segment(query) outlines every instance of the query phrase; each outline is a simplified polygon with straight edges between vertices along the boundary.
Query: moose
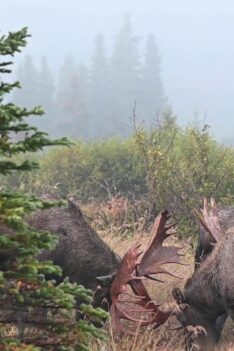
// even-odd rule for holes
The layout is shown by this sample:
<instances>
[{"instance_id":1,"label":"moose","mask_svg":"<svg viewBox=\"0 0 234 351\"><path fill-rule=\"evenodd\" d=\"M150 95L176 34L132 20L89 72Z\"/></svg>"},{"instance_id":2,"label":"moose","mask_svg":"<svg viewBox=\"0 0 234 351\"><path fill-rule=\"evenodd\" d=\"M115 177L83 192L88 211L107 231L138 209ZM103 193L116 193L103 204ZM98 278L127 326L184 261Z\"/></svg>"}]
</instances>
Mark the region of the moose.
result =
<instances>
[{"instance_id":1,"label":"moose","mask_svg":"<svg viewBox=\"0 0 234 351\"><path fill-rule=\"evenodd\" d=\"M58 242L56 247L51 251L43 251L39 258L42 260L51 260L55 264L61 267L63 273L62 277L54 276L46 277L55 279L56 283L60 283L65 277L69 277L70 282L80 284L94 291L93 304L94 307L100 307L107 309L110 304L110 299L109 292L111 283L117 271L121 259L101 238L89 224L83 214L77 201L74 196L68 196L67 203L68 207L54 207L50 209L37 211L30 217L28 221L30 225L38 230L48 231L58 236ZM45 194L41 199L51 200L55 200L51 195ZM97 289L98 285L103 288Z\"/></svg>"},{"instance_id":2,"label":"moose","mask_svg":"<svg viewBox=\"0 0 234 351\"><path fill-rule=\"evenodd\" d=\"M206 238L211 238L209 244L205 246L206 257L197 268L191 278L187 279L183 292L176 287L173 291L173 295L178 305L174 313L181 324L187 331L186 346L187 350L195 349L201 351L212 351L219 340L225 321L228 315L234 320L234 277L233 273L234 259L234 243L233 208L218 209L213 199L211 205L209 209L208 201L204 199L204 207L201 211L196 211L202 226L207 231Z\"/></svg>"},{"instance_id":3,"label":"moose","mask_svg":"<svg viewBox=\"0 0 234 351\"><path fill-rule=\"evenodd\" d=\"M107 308L101 301L109 301L109 289L108 287L117 271L121 258L115 253L111 249L91 227L86 220L74 196L68 196L67 207L54 207L44 210L38 210L32 215L27 220L30 226L40 231L48 231L58 236L58 242L56 246L52 251L46 250L39 255L39 259L44 260L51 260L55 264L61 267L63 273L61 277L57 275L48 275L46 278L55 280L58 285L66 276L71 282L81 284L95 292L92 305ZM4 265L9 258L10 253L5 250L0 250L0 263L1 269L4 269ZM51 201L57 200L56 196L44 193L41 197L42 200ZM0 226L0 233L11 235L12 230L4 226ZM100 283L103 289L96 289Z\"/></svg>"}]
</instances>

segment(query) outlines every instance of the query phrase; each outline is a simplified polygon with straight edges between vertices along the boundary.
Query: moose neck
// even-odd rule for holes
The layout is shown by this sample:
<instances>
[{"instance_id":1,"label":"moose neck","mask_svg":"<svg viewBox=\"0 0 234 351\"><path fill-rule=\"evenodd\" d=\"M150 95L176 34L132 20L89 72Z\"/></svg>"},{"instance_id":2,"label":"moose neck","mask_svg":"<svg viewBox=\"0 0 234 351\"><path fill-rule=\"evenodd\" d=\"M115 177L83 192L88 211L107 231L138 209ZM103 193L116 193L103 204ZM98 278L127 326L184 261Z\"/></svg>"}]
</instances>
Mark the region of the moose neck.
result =
<instances>
[{"instance_id":1,"label":"moose neck","mask_svg":"<svg viewBox=\"0 0 234 351\"><path fill-rule=\"evenodd\" d=\"M191 278L188 279L185 285L184 291L185 301L190 305L201 311L204 316L204 313L207 319L216 319L220 315L225 312L225 308L221 294L220 285L218 281L220 261L219 257L223 247L223 239L216 246L212 253L206 259L194 273Z\"/></svg>"}]
</instances>

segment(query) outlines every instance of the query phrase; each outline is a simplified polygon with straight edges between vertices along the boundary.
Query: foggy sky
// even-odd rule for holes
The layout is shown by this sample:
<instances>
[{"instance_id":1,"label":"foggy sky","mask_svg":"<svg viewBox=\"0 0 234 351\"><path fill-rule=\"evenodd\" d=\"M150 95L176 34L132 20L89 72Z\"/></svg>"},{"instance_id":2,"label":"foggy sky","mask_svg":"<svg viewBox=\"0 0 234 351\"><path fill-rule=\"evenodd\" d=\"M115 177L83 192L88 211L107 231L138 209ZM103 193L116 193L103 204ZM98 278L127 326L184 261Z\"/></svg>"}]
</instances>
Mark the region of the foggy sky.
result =
<instances>
[{"instance_id":1,"label":"foggy sky","mask_svg":"<svg viewBox=\"0 0 234 351\"><path fill-rule=\"evenodd\" d=\"M196 119L203 121L205 115L205 122L211 125L213 134L221 140L225 138L231 138L234 142L234 39L234 0L228 0L117 0L30 0L0 0L0 29L2 33L19 29L28 25L32 37L23 53L32 55L37 63L43 55L48 57L50 67L57 71L61 64L66 54L72 51L78 63L88 63L93 49L93 39L98 32L102 31L106 39L106 47L110 52L113 40L121 25L125 14L130 12L133 30L134 34L142 37L142 46L147 33L154 33L157 38L157 42L162 58L162 77L167 95L173 110L178 117L178 121L182 124L192 123Z\"/></svg>"}]
</instances>

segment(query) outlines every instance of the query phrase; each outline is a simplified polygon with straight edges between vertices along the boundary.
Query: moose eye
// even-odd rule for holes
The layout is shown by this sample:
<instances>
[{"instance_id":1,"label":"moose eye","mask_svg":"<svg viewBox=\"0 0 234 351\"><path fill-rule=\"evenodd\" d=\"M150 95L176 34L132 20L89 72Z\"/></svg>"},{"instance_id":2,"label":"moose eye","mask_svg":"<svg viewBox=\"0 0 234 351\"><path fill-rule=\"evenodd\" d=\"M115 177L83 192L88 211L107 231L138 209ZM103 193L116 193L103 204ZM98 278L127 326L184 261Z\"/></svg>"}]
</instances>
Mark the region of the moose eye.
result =
<instances>
[{"instance_id":1,"label":"moose eye","mask_svg":"<svg viewBox=\"0 0 234 351\"><path fill-rule=\"evenodd\" d=\"M63 235L66 236L67 236L67 233L65 229L60 227L58 230L58 233Z\"/></svg>"}]
</instances>

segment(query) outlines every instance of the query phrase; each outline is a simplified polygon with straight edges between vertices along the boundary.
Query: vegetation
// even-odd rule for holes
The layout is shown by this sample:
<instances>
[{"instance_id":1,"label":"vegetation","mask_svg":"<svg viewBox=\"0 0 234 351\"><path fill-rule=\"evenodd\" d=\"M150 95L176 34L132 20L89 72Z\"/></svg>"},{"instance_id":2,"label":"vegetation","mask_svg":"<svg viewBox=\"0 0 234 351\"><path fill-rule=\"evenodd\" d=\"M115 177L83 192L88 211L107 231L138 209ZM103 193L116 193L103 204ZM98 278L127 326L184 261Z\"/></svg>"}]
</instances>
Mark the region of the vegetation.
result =
<instances>
[{"instance_id":1,"label":"vegetation","mask_svg":"<svg viewBox=\"0 0 234 351\"><path fill-rule=\"evenodd\" d=\"M56 243L56 237L46 232L37 232L27 224L26 217L37 209L45 209L56 204L38 200L35 196L28 196L21 192L6 187L0 191L0 304L1 313L0 320L1 325L0 334L0 350L8 351L25 350L31 351L48 350L88 350L91 335L99 338L103 335L90 321L90 317L99 323L106 314L101 309L95 310L89 304L91 297L91 292L76 284L70 284L67 279L57 287L54 281L49 281L45 279L46 274L61 274L61 269L50 262L42 262L37 259L39 253L44 249L52 249ZM43 114L41 107L36 107L29 110L4 101L6 95L16 88L20 88L19 82L11 83L1 81L0 86L0 172L3 178L8 174L14 178L19 171L32 173L38 168L38 164L27 157L21 158L20 155L41 150L46 146L70 144L67 139L51 140L48 135L29 125L25 119L32 115L39 116ZM1 78L6 74L11 72L10 67L12 63L8 57L12 57L24 47L28 36L26 28L16 32L0 37L0 56L4 57L0 63L0 70ZM77 309L87 317L83 320L76 321L75 313ZM76 301L79 296L87 303L77 306ZM61 206L62 202L58 202L56 206Z\"/></svg>"},{"instance_id":2,"label":"vegetation","mask_svg":"<svg viewBox=\"0 0 234 351\"><path fill-rule=\"evenodd\" d=\"M87 143L78 142L69 149L56 148L48 153L39 156L41 168L28 175L24 174L17 178L8 177L9 185L39 193L49 191L55 192L64 197L68 192L76 193L82 202L86 203L91 201L100 202L110 200L114 197L120 195L126 197L133 206L138 206L138 218L144 217L148 226L153 217L163 208L168 208L180 223L180 228L183 235L189 236L194 225L192 209L198 206L204 196L210 197L214 196L218 202L225 204L232 204L234 191L232 179L234 172L234 152L232 148L223 146L215 141L209 134L209 126L204 126L201 130L194 127L188 127L184 129L178 126L174 117L169 112L149 131L135 125L134 134L129 138L124 140L113 138L106 141L99 141ZM132 220L136 220L135 216L129 216Z\"/></svg>"},{"instance_id":3,"label":"vegetation","mask_svg":"<svg viewBox=\"0 0 234 351\"><path fill-rule=\"evenodd\" d=\"M40 107L32 107L27 109L5 101L5 95L11 93L14 88L19 88L19 83L0 82L0 174L1 178L0 201L0 307L1 311L0 350L12 351L21 350L37 351L42 350L88 350L93 335L96 339L93 344L93 349L136 349L136 343L141 350L147 339L147 348L158 347L168 344L169 335L165 334L160 339L148 334L143 337L137 336L133 339L123 338L118 344L111 336L108 345L103 340L103 333L94 326L92 321L100 323L105 314L101 309L93 309L89 304L92 294L82 287L66 280L57 287L53 281L47 281L44 277L48 274L61 274L61 270L50 262L41 262L36 258L43 249L52 249L56 243L56 237L46 232L38 232L28 226L26 219L33 211L54 206L61 206L63 202L49 203L35 198L43 192L53 192L63 197L72 192L77 194L83 203L107 203L120 196L129 201L123 203L128 205L127 211L111 214L115 220L121 221L121 227L129 229L125 222L145 219L144 226L149 227L153 218L162 208L167 207L174 215L180 224L181 235L191 236L194 231L194 221L191 210L198 205L204 196L214 196L219 203L233 204L234 185L232 181L234 174L234 150L216 142L209 133L209 126L180 128L171 112L160 116L150 130L135 124L132 136L125 139L113 138L103 141L84 142L78 141L69 148L61 147L69 144L67 139L51 140L48 135L29 125L25 120L31 116L40 116L44 113ZM136 75L139 67L136 44L137 40L132 36L129 19L127 18L118 36L110 67L105 57L103 45L103 38L101 34L96 38L96 49L91 70L93 89L88 90L92 101L103 101L104 106L109 98L108 94L94 95L105 89L107 84L111 83L111 79L100 84L100 78L110 69L114 77L119 76L120 67L122 79L126 79L124 94L120 88L123 80L113 79L113 85L118 99L111 105L119 117L116 126L123 122L122 117L129 107L123 98L127 93L133 100L135 95ZM73 71L77 69L70 58L64 68L65 77L61 73L61 90L57 96L61 117L65 111L69 111L70 120L69 125L73 126L73 137L82 136L86 129L85 122L88 115L80 93L85 87L86 67L79 67L79 74ZM0 75L11 73L9 58L26 45L27 29L0 38L0 54L7 57L0 65ZM145 87L150 86L150 91L154 91L154 82L158 81L159 93L158 107L166 103L159 75L159 61L153 82L148 83L151 78L152 62L157 60L158 54L153 35L148 37L146 61L141 77ZM53 110L53 101L49 98L54 92L53 78L43 87L44 81L43 76L51 76L45 58L39 80L45 103ZM126 44L135 55L128 57L130 67L123 66L121 51ZM147 94L148 101L142 109L143 113L153 113L153 95ZM74 317L77 310L85 316L84 320L76 321ZM32 63L28 57L27 68L31 70L30 78L34 75ZM77 306L76 298L82 298L87 303ZM108 217L103 209L103 218L108 226ZM102 103L98 107L99 116L103 113ZM56 146L51 150L41 151L48 146ZM98 126L101 134L105 124ZM105 123L108 122L109 111L105 116ZM33 101L25 101L25 105L30 105ZM37 85L37 80L33 80L32 85ZM126 72L131 72L131 80ZM94 107L90 114L96 113ZM179 341L175 337L175 345Z\"/></svg>"}]
</instances>

